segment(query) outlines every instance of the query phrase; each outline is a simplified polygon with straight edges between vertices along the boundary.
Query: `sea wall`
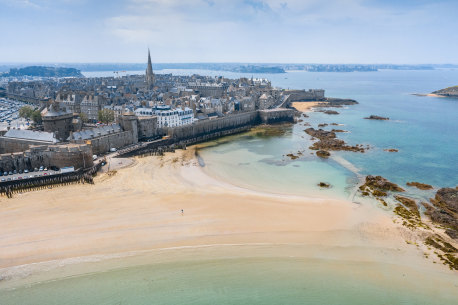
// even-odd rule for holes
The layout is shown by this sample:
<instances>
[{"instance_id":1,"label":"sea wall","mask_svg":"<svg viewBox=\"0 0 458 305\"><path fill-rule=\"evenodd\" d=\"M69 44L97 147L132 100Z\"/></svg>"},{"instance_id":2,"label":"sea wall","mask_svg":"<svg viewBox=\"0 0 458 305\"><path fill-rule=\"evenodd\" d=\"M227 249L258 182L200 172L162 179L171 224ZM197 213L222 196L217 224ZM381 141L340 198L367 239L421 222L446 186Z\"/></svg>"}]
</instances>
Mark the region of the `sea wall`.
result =
<instances>
[{"instance_id":1,"label":"sea wall","mask_svg":"<svg viewBox=\"0 0 458 305\"><path fill-rule=\"evenodd\" d=\"M177 141L194 138L205 135L217 133L227 130L238 128L244 126L251 126L259 123L259 115L257 111L252 111L243 113L236 114L217 119L207 120L193 124L179 127L172 128L168 128L167 131L168 136L173 139Z\"/></svg>"},{"instance_id":2,"label":"sea wall","mask_svg":"<svg viewBox=\"0 0 458 305\"><path fill-rule=\"evenodd\" d=\"M281 109L264 110L260 110L259 113L259 118L262 124L270 124L282 122L294 122L294 115L295 111L292 109L287 109L279 108Z\"/></svg>"},{"instance_id":3,"label":"sea wall","mask_svg":"<svg viewBox=\"0 0 458 305\"><path fill-rule=\"evenodd\" d=\"M90 146L85 144L69 144L65 145L44 145L32 146L27 151L9 154L0 154L0 171L5 172L5 171L22 170L34 168L38 168L41 166L49 167L53 166L60 167L73 166L76 168L87 168L93 166L92 154L92 150Z\"/></svg>"},{"instance_id":4,"label":"sea wall","mask_svg":"<svg viewBox=\"0 0 458 305\"><path fill-rule=\"evenodd\" d=\"M270 110L252 111L233 115L218 119L202 121L191 125L182 126L177 128L165 128L158 130L158 134L168 134L167 138L146 143L146 141L119 151L117 155L127 157L137 155L160 154L171 149L179 148L225 136L246 131L257 125L264 123L268 124L282 122L293 122L295 110L291 109L274 109Z\"/></svg>"}]
</instances>

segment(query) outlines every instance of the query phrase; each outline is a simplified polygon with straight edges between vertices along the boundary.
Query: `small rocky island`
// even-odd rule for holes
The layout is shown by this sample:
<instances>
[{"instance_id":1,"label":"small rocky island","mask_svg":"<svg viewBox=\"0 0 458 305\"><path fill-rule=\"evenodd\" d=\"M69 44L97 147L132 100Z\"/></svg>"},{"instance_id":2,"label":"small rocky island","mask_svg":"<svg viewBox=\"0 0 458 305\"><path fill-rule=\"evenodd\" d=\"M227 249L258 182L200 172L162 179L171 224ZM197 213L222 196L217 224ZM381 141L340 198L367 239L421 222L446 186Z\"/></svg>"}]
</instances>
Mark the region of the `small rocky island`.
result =
<instances>
[{"instance_id":1,"label":"small rocky island","mask_svg":"<svg viewBox=\"0 0 458 305\"><path fill-rule=\"evenodd\" d=\"M441 96L446 97L453 97L458 98L458 86L453 86L451 87L450 87L432 92L432 94Z\"/></svg>"},{"instance_id":2,"label":"small rocky island","mask_svg":"<svg viewBox=\"0 0 458 305\"><path fill-rule=\"evenodd\" d=\"M388 117L384 117L376 115L370 115L369 117L365 117L364 119L373 120L389 120L389 118Z\"/></svg>"}]
</instances>

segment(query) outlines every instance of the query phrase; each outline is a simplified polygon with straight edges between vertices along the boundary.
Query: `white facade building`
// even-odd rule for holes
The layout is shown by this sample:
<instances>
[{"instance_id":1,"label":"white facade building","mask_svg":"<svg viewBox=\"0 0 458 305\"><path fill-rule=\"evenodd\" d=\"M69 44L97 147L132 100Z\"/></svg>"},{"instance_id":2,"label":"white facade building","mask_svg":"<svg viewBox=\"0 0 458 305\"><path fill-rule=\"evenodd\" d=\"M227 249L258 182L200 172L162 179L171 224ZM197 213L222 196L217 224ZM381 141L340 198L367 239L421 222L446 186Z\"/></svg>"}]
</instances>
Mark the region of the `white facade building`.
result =
<instances>
[{"instance_id":1,"label":"white facade building","mask_svg":"<svg viewBox=\"0 0 458 305\"><path fill-rule=\"evenodd\" d=\"M162 107L158 106L154 112L158 119L158 128L169 127L176 127L185 125L192 124L194 120L194 115L193 110L187 107L184 110L180 108L174 109L170 109L170 107Z\"/></svg>"},{"instance_id":2,"label":"white facade building","mask_svg":"<svg viewBox=\"0 0 458 305\"><path fill-rule=\"evenodd\" d=\"M152 116L154 113L152 109L153 108L137 108L135 111L135 115L138 116Z\"/></svg>"}]
</instances>

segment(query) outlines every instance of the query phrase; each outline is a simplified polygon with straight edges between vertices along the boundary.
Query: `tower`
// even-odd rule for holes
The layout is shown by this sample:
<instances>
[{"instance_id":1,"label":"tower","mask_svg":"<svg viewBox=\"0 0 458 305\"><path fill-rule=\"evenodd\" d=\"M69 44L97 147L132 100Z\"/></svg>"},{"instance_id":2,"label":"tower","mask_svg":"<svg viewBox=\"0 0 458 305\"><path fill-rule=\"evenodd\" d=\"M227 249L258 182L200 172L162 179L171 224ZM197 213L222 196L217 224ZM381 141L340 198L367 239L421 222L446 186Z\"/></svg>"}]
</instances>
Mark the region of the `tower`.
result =
<instances>
[{"instance_id":1,"label":"tower","mask_svg":"<svg viewBox=\"0 0 458 305\"><path fill-rule=\"evenodd\" d=\"M150 52L149 48L148 50L148 62L146 72L146 77L147 89L149 90L153 89L154 85L154 75L152 67Z\"/></svg>"}]
</instances>

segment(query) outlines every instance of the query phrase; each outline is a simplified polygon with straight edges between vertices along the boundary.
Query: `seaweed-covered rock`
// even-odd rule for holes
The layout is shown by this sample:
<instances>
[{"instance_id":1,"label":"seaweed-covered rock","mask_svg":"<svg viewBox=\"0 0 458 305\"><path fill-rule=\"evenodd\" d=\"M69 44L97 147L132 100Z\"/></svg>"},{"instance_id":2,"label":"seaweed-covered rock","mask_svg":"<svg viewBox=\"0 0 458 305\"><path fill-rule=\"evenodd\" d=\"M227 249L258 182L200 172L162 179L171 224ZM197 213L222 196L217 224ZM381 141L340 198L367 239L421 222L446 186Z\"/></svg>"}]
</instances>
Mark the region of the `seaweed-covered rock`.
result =
<instances>
[{"instance_id":1,"label":"seaweed-covered rock","mask_svg":"<svg viewBox=\"0 0 458 305\"><path fill-rule=\"evenodd\" d=\"M391 148L389 149L384 149L384 151L389 152L398 152L398 149Z\"/></svg>"},{"instance_id":2,"label":"seaweed-covered rock","mask_svg":"<svg viewBox=\"0 0 458 305\"><path fill-rule=\"evenodd\" d=\"M395 198L411 211L414 214L418 217L420 217L420 213L417 205L415 201L412 199L405 197L396 195Z\"/></svg>"},{"instance_id":3,"label":"seaweed-covered rock","mask_svg":"<svg viewBox=\"0 0 458 305\"><path fill-rule=\"evenodd\" d=\"M330 131L326 131L322 129L319 129L317 130L313 128L307 128L309 129L305 129L304 131L311 136L319 139L328 138L336 138L336 134L335 133Z\"/></svg>"},{"instance_id":4,"label":"seaweed-covered rock","mask_svg":"<svg viewBox=\"0 0 458 305\"><path fill-rule=\"evenodd\" d=\"M316 152L316 155L319 157L324 158L328 158L331 154L327 151L323 150L320 150Z\"/></svg>"},{"instance_id":5,"label":"seaweed-covered rock","mask_svg":"<svg viewBox=\"0 0 458 305\"><path fill-rule=\"evenodd\" d=\"M365 150L364 148L359 146L360 145L354 146L350 146L346 144L343 140L336 138L335 132L331 131L327 131L320 129L317 130L313 128L309 128L303 131L315 138L319 138L319 141L314 143L309 149L315 150L338 151L347 151L364 152Z\"/></svg>"},{"instance_id":6,"label":"seaweed-covered rock","mask_svg":"<svg viewBox=\"0 0 458 305\"><path fill-rule=\"evenodd\" d=\"M442 207L443 207L447 209L456 213L458 213L458 188L442 188L437 191L435 198L432 202L435 206Z\"/></svg>"},{"instance_id":7,"label":"seaweed-covered rock","mask_svg":"<svg viewBox=\"0 0 458 305\"><path fill-rule=\"evenodd\" d=\"M300 157L295 155L291 153L289 154L285 155L289 157L293 160L294 160Z\"/></svg>"},{"instance_id":8,"label":"seaweed-covered rock","mask_svg":"<svg viewBox=\"0 0 458 305\"><path fill-rule=\"evenodd\" d=\"M417 182L407 182L406 185L409 186L415 187L422 190L429 190L434 188L431 185Z\"/></svg>"},{"instance_id":9,"label":"seaweed-covered rock","mask_svg":"<svg viewBox=\"0 0 458 305\"><path fill-rule=\"evenodd\" d=\"M320 187L325 188L329 188L330 186L330 184L323 182L321 182L317 185Z\"/></svg>"},{"instance_id":10,"label":"seaweed-covered rock","mask_svg":"<svg viewBox=\"0 0 458 305\"><path fill-rule=\"evenodd\" d=\"M370 176L366 176L364 185L369 187L373 189L377 189L383 191L389 191L404 192L405 190L397 185L397 184L391 182L384 178L380 176L374 176L368 175Z\"/></svg>"},{"instance_id":11,"label":"seaweed-covered rock","mask_svg":"<svg viewBox=\"0 0 458 305\"><path fill-rule=\"evenodd\" d=\"M423 204L427 210L427 215L429 215L432 221L441 225L445 227L446 229L445 233L454 239L458 239L458 212L457 214L458 206L458 189L448 188L442 188L436 192L435 198L430 200L433 206L427 204Z\"/></svg>"}]
</instances>

